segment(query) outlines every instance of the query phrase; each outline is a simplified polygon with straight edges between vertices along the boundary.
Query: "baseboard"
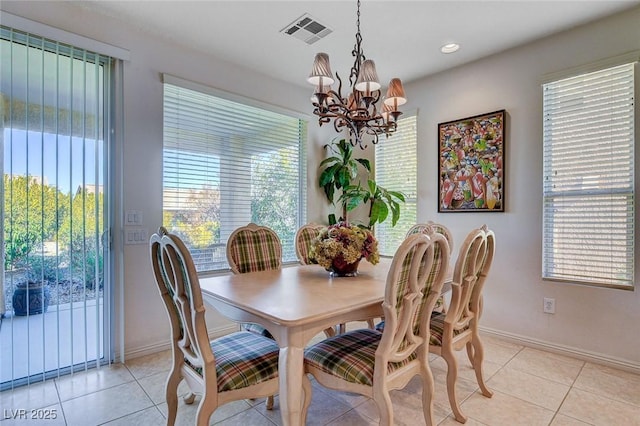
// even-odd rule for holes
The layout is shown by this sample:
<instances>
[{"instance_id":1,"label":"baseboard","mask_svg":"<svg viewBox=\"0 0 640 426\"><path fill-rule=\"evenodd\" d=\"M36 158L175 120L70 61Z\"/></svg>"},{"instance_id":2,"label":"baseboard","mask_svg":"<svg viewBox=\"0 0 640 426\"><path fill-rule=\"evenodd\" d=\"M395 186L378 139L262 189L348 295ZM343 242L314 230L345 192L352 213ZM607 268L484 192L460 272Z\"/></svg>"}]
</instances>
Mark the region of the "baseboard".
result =
<instances>
[{"instance_id":1,"label":"baseboard","mask_svg":"<svg viewBox=\"0 0 640 426\"><path fill-rule=\"evenodd\" d=\"M481 332L491 335L516 343L526 346L576 358L581 360L603 365L631 372L636 374L640 374L640 364L599 353L584 350L572 347L536 339L529 337L490 328L479 326Z\"/></svg>"},{"instance_id":2,"label":"baseboard","mask_svg":"<svg viewBox=\"0 0 640 426\"><path fill-rule=\"evenodd\" d=\"M143 346L133 348L125 351L125 360L133 359L136 358L167 350L171 349L170 342L165 341ZM238 331L238 324L230 324L220 327L209 329L209 338L214 339L233 332ZM121 362L117 356L115 362Z\"/></svg>"}]
</instances>

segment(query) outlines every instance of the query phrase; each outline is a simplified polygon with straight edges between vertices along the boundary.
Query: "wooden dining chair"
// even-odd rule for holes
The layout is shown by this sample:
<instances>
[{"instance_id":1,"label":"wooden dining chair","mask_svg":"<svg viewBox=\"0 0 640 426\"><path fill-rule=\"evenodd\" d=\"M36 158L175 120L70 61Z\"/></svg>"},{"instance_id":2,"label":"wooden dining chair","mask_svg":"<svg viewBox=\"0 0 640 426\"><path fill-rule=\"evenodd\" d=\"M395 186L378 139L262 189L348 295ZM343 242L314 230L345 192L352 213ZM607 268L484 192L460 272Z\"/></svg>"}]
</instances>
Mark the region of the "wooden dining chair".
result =
<instances>
[{"instance_id":1,"label":"wooden dining chair","mask_svg":"<svg viewBox=\"0 0 640 426\"><path fill-rule=\"evenodd\" d=\"M270 228L252 223L238 228L232 232L228 239L226 250L227 260L233 273L238 274L261 271L281 269L282 265L282 246L278 235ZM273 339L272 334L260 324L252 323L243 323L239 325L242 330L261 335ZM267 408L271 409L274 402L273 396L269 396L267 400Z\"/></svg>"},{"instance_id":2,"label":"wooden dining chair","mask_svg":"<svg viewBox=\"0 0 640 426\"><path fill-rule=\"evenodd\" d=\"M203 394L196 413L196 426L209 425L210 416L220 406L231 401L270 396L278 392L278 367L279 347L272 339L245 331L237 332L209 341L205 317L205 310L198 276L190 253L180 238L161 227L150 239L150 255L156 283L168 314L171 326L172 366L166 382L165 395L167 406L167 425L174 425L178 408L178 386L184 379L192 392L183 399L188 405L194 402L196 394Z\"/></svg>"},{"instance_id":3,"label":"wooden dining chair","mask_svg":"<svg viewBox=\"0 0 640 426\"><path fill-rule=\"evenodd\" d=\"M430 351L443 357L447 364L447 391L450 404L454 415L457 421L465 423L467 418L461 411L456 395L456 386L458 366L454 352L466 347L468 358L474 370L478 384L483 395L490 398L493 394L487 387L484 381L482 367L484 352L478 329L478 324L482 311L482 291L493 260L495 249L495 237L494 232L483 226L470 232L461 246L454 270L451 301L446 313L433 312L431 319Z\"/></svg>"},{"instance_id":4,"label":"wooden dining chair","mask_svg":"<svg viewBox=\"0 0 640 426\"><path fill-rule=\"evenodd\" d=\"M317 237L324 226L322 225L312 223L304 225L297 230L295 237L295 247L296 255L300 263L304 265L311 264L315 264L316 262L309 258L309 255L313 239Z\"/></svg>"},{"instance_id":5,"label":"wooden dining chair","mask_svg":"<svg viewBox=\"0 0 640 426\"><path fill-rule=\"evenodd\" d=\"M233 231L228 240L226 248L226 254L228 262L232 272L236 274L269 270L281 269L282 265L282 248L280 240L275 231L267 227L258 225L254 223L250 223L246 226L240 227ZM251 323L242 323L241 329L263 335L272 338L272 336L262 325Z\"/></svg>"},{"instance_id":6,"label":"wooden dining chair","mask_svg":"<svg viewBox=\"0 0 640 426\"><path fill-rule=\"evenodd\" d=\"M402 388L417 374L422 378L423 390L422 399L424 419L427 425L434 425L433 404L434 383L428 360L430 314L443 285L449 261L449 252L446 240L441 234L415 234L404 240L396 252L388 273L383 308L386 324L383 332L370 329L355 330L325 340L306 349L304 357L305 372L314 376L318 383L328 388L361 394L374 399L379 411L381 425L394 425L393 410L389 391ZM311 382L305 374L303 385L306 396L311 394ZM303 408L303 418L308 408L307 399Z\"/></svg>"}]
</instances>

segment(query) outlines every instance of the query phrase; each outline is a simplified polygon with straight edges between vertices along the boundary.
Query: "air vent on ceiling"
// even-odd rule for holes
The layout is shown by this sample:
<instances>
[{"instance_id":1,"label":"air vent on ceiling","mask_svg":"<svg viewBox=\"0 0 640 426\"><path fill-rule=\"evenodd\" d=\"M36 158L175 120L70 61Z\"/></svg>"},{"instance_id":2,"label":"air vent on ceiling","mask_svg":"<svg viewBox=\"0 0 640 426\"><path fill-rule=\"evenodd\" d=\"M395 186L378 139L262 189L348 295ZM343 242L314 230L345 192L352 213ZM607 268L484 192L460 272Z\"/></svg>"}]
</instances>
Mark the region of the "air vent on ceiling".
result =
<instances>
[{"instance_id":1,"label":"air vent on ceiling","mask_svg":"<svg viewBox=\"0 0 640 426\"><path fill-rule=\"evenodd\" d=\"M304 14L285 27L280 32L286 35L292 36L310 45L331 33L332 29L328 28L327 26L320 23L308 14Z\"/></svg>"}]
</instances>

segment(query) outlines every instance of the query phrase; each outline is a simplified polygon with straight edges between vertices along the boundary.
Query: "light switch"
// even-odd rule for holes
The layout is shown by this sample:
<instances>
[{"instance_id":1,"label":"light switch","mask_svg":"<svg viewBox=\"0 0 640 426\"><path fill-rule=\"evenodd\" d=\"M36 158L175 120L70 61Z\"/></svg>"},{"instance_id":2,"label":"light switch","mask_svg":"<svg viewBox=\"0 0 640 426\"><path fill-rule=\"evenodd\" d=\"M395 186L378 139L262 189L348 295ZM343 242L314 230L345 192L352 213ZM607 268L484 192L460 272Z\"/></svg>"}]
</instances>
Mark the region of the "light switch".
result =
<instances>
[{"instance_id":1,"label":"light switch","mask_svg":"<svg viewBox=\"0 0 640 426\"><path fill-rule=\"evenodd\" d=\"M125 224L126 226L135 225L142 225L143 221L143 215L141 210L127 210L125 213Z\"/></svg>"},{"instance_id":2,"label":"light switch","mask_svg":"<svg viewBox=\"0 0 640 426\"><path fill-rule=\"evenodd\" d=\"M140 245L144 244L148 244L148 232L146 228L126 228L125 231L125 244L129 245L140 244Z\"/></svg>"}]
</instances>

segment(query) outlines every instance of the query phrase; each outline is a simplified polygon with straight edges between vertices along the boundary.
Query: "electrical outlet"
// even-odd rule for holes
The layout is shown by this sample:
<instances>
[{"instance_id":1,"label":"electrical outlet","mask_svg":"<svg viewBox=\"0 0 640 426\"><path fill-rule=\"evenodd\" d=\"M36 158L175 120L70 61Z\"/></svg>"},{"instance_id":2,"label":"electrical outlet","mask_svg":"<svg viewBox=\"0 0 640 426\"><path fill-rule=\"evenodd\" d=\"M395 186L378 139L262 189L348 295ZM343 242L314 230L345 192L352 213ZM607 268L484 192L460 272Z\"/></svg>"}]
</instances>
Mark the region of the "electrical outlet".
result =
<instances>
[{"instance_id":1,"label":"electrical outlet","mask_svg":"<svg viewBox=\"0 0 640 426\"><path fill-rule=\"evenodd\" d=\"M543 301L543 312L546 313L554 314L555 312L555 299L553 298L544 298Z\"/></svg>"}]
</instances>

